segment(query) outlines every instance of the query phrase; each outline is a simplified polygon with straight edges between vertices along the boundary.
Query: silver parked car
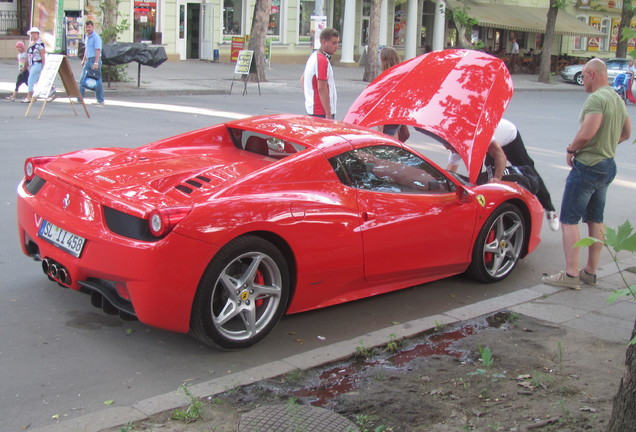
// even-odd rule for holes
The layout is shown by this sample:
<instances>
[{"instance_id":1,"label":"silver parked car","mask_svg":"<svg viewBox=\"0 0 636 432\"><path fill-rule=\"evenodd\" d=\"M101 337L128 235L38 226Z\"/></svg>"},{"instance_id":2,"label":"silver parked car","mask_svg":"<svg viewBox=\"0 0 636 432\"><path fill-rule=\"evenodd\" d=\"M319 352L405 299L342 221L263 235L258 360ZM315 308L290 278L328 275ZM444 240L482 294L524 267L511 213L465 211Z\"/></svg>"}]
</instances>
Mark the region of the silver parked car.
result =
<instances>
[{"instance_id":1,"label":"silver parked car","mask_svg":"<svg viewBox=\"0 0 636 432\"><path fill-rule=\"evenodd\" d=\"M610 59L604 60L607 66L608 72L608 79L610 85L614 80L617 75L628 70L628 63L629 59L623 58L614 58ZM562 79L566 81L571 81L583 86L583 78L582 74L583 64L575 65L566 66L560 73Z\"/></svg>"}]
</instances>

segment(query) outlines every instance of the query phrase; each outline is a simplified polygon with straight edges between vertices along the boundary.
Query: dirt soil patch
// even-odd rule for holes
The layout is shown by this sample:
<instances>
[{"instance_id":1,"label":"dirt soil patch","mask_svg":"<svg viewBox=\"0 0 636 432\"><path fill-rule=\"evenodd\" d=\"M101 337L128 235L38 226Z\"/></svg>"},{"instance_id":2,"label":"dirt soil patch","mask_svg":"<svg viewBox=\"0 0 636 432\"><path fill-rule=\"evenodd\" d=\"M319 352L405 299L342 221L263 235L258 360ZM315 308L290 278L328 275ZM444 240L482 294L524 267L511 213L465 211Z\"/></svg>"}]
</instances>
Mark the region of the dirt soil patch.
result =
<instances>
[{"instance_id":1,"label":"dirt soil patch","mask_svg":"<svg viewBox=\"0 0 636 432\"><path fill-rule=\"evenodd\" d=\"M391 342L387 346L370 349L361 341L356 357L345 361L252 384L204 400L203 419L187 425L170 419L171 413L164 413L124 429L117 428L112 430L167 432L196 431L236 431L241 415L262 406L286 404L315 405L339 413L357 425L360 431L430 432L463 431L601 431L606 429L625 360L626 345L603 341L578 331L559 327L530 318L502 312L486 318L440 328L412 339Z\"/></svg>"}]
</instances>

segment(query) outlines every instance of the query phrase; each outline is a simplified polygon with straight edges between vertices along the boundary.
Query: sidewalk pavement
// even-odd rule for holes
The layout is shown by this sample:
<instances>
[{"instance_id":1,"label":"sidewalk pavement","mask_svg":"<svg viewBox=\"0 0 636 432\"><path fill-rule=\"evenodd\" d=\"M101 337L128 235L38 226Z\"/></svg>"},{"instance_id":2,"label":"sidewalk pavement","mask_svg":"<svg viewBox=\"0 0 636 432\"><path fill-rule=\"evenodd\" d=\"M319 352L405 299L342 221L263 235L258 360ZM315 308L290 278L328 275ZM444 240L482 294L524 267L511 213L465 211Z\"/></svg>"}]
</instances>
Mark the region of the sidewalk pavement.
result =
<instances>
[{"instance_id":1,"label":"sidewalk pavement","mask_svg":"<svg viewBox=\"0 0 636 432\"><path fill-rule=\"evenodd\" d=\"M118 97L211 94L228 94L232 87L232 94L242 94L245 87L240 75L234 74L234 64L208 62L197 60L187 60L176 62L165 62L157 68L143 66L133 63L127 65L128 82L105 83L106 100ZM304 68L303 64L273 64L266 69L267 82L257 83L247 83L247 93L256 95L260 84L261 94L268 94L289 92L298 93L302 92L299 80ZM539 83L537 74L512 74L515 91L537 90L542 91L568 90L573 91L583 91L581 87L573 83L565 82L558 76L553 76L550 84ZM360 93L369 83L362 81L364 68L357 65L348 66L334 65L334 74L338 93ZM3 99L14 89L17 67L15 60L0 60L0 95ZM81 66L79 58L68 58L77 82L80 78ZM64 90L59 75L56 84L58 92ZM24 85L21 90L26 92ZM24 98L24 92L19 95ZM86 95L93 95L90 91Z\"/></svg>"},{"instance_id":2,"label":"sidewalk pavement","mask_svg":"<svg viewBox=\"0 0 636 432\"><path fill-rule=\"evenodd\" d=\"M327 363L345 359L354 354L362 337L368 347L383 346L393 340L412 337L441 325L453 324L505 310L585 333L600 340L627 344L630 339L636 313L636 303L626 296L611 305L606 302L612 290L623 288L623 282L614 263L609 263L599 269L597 286L583 285L579 291L553 287L541 284L497 297L383 329L247 370L193 385L188 389L194 397L208 398L236 387L272 378L298 370L307 370ZM110 407L104 410L35 429L31 432L65 432L72 431L97 432L125 425L129 422L142 421L156 414L187 406L190 402L181 391L175 391L141 401L130 407ZM336 424L332 418L338 414L313 407L304 407L294 411L294 424L303 421L303 432L322 432L357 431L356 427L342 417L338 428L333 427L325 428L323 422L329 420ZM258 408L242 415L236 432L261 432L265 430L289 430L279 428L290 419L281 418L286 415L284 410ZM213 420L179 425L178 432L196 432L213 430ZM636 266L636 255L632 254L618 263L621 269ZM254 427L253 418L258 417L260 422L269 421L273 428ZM636 275L626 272L627 282L636 285ZM166 432L178 430L161 428Z\"/></svg>"}]
</instances>

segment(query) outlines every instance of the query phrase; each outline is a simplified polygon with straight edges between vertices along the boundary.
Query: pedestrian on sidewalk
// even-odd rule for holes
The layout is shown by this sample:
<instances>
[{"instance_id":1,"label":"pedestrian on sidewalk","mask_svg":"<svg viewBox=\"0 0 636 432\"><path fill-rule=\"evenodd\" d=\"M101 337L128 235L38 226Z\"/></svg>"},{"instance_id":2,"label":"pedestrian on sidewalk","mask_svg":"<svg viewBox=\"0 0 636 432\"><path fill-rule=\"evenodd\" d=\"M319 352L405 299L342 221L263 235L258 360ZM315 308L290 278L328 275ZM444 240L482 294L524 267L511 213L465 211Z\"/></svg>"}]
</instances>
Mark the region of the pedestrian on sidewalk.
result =
<instances>
[{"instance_id":1,"label":"pedestrian on sidewalk","mask_svg":"<svg viewBox=\"0 0 636 432\"><path fill-rule=\"evenodd\" d=\"M330 60L331 56L337 51L339 43L339 32L332 28L324 28L320 34L320 48L312 53L307 61L302 79L301 79L304 91L305 99L305 106L308 114L318 117L331 119L335 118L337 98L333 69Z\"/></svg>"},{"instance_id":2,"label":"pedestrian on sidewalk","mask_svg":"<svg viewBox=\"0 0 636 432\"><path fill-rule=\"evenodd\" d=\"M395 49L391 47L384 47L380 52L380 60L381 72L383 72L402 62L399 55ZM397 137L401 142L406 142L410 135L407 125L394 124L382 125L382 132L390 136Z\"/></svg>"},{"instance_id":3,"label":"pedestrian on sidewalk","mask_svg":"<svg viewBox=\"0 0 636 432\"><path fill-rule=\"evenodd\" d=\"M29 72L28 65L28 58L27 54L26 47L22 41L17 41L15 47L17 55L18 65L18 73L14 92L6 98L12 101L14 101L17 97L19 89L22 84L28 85Z\"/></svg>"},{"instance_id":4,"label":"pedestrian on sidewalk","mask_svg":"<svg viewBox=\"0 0 636 432\"><path fill-rule=\"evenodd\" d=\"M28 92L27 97L21 101L24 103L30 103L33 96L35 86L39 80L41 72L45 64L46 58L46 51L45 46L40 37L40 32L38 27L32 27L27 33L30 37L30 44L27 50L27 54L29 67Z\"/></svg>"},{"instance_id":5,"label":"pedestrian on sidewalk","mask_svg":"<svg viewBox=\"0 0 636 432\"><path fill-rule=\"evenodd\" d=\"M616 165L614 159L618 144L628 139L631 134L631 122L624 103L618 94L608 85L607 68L601 59L592 59L586 63L582 71L586 93L591 93L586 100L580 115L580 126L572 142L566 149L566 162L572 168L567 178L563 195L560 218L566 264L565 270L542 278L543 284L579 290L581 281L592 285L596 285L596 274L603 245L598 241L588 248L587 265L579 270L579 250L574 246L580 237L578 224L581 219L587 224L589 237L603 240L604 236L602 229L607 190L616 175Z\"/></svg>"},{"instance_id":6,"label":"pedestrian on sidewalk","mask_svg":"<svg viewBox=\"0 0 636 432\"><path fill-rule=\"evenodd\" d=\"M96 102L93 104L100 107L104 107L104 92L103 83L101 75L101 71L102 63L101 59L102 45L102 40L99 34L94 31L94 23L90 20L86 22L85 27L86 34L84 39L85 49L84 55L81 63L83 68L80 79L80 83L84 82L89 70L95 71L98 78L94 78L97 82L95 88ZM80 84L80 91L82 98L84 98L85 88Z\"/></svg>"}]
</instances>

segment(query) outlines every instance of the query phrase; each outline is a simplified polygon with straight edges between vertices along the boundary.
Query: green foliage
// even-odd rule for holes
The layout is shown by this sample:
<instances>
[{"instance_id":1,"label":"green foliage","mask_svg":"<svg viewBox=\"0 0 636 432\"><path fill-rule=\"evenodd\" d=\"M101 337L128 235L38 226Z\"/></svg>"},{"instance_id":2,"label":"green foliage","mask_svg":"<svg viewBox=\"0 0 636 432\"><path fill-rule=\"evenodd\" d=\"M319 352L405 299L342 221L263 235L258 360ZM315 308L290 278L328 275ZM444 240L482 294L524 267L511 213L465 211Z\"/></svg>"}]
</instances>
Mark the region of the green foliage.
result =
<instances>
[{"instance_id":1,"label":"green foliage","mask_svg":"<svg viewBox=\"0 0 636 432\"><path fill-rule=\"evenodd\" d=\"M185 409L177 409L172 412L171 419L181 421L187 424L195 421L201 418L202 414L203 406L202 402L191 394L191 393L188 389L188 384L184 383L180 387L184 394L189 398L191 402L189 406Z\"/></svg>"},{"instance_id":2,"label":"green foliage","mask_svg":"<svg viewBox=\"0 0 636 432\"><path fill-rule=\"evenodd\" d=\"M371 357L373 351L365 346L363 340L360 340L359 344L356 348L355 356L357 357L366 358L364 359Z\"/></svg>"},{"instance_id":3,"label":"green foliage","mask_svg":"<svg viewBox=\"0 0 636 432\"><path fill-rule=\"evenodd\" d=\"M385 351L396 352L400 349L401 343L398 339L397 341L397 335L395 334L391 334L390 336L390 340L387 344Z\"/></svg>"},{"instance_id":4,"label":"green foliage","mask_svg":"<svg viewBox=\"0 0 636 432\"><path fill-rule=\"evenodd\" d=\"M133 426L132 422L128 422L127 424L121 427L119 432L132 432L133 430Z\"/></svg>"},{"instance_id":5,"label":"green foliage","mask_svg":"<svg viewBox=\"0 0 636 432\"><path fill-rule=\"evenodd\" d=\"M464 28L471 29L479 23L477 19L473 18L469 15L469 8L464 0L459 0L457 5L453 11L452 14L454 22L455 22L463 26Z\"/></svg>"},{"instance_id":6,"label":"green foliage","mask_svg":"<svg viewBox=\"0 0 636 432\"><path fill-rule=\"evenodd\" d=\"M100 4L101 16L114 15L115 22L113 25L103 25L101 35L100 35L104 43L115 42L121 34L129 29L130 25L129 21L125 18L120 21L121 15L119 11L120 0L103 0ZM102 73L109 82L122 82L128 80L126 65L119 65L115 66L102 66Z\"/></svg>"},{"instance_id":7,"label":"green foliage","mask_svg":"<svg viewBox=\"0 0 636 432\"><path fill-rule=\"evenodd\" d=\"M636 252L636 235L629 220L627 220L616 229L605 226L605 239L601 240L593 238L583 238L576 243L574 247L585 247L590 246L596 243L601 243L606 247L616 266L626 288L614 291L607 301L611 303L616 301L623 296L631 297L636 300L636 285L630 285L625 278L623 271L618 264L618 253L622 251L632 252ZM629 343L629 345L636 344L636 335Z\"/></svg>"},{"instance_id":8,"label":"green foliage","mask_svg":"<svg viewBox=\"0 0 636 432\"><path fill-rule=\"evenodd\" d=\"M626 27L622 29L621 34L621 40L626 40L634 38L636 38L636 29L628 28L630 27ZM636 50L631 50L633 51L628 52L628 56L629 56L636 59Z\"/></svg>"},{"instance_id":9,"label":"green foliage","mask_svg":"<svg viewBox=\"0 0 636 432\"><path fill-rule=\"evenodd\" d=\"M362 414L356 416L356 424L361 432L383 432L388 429L384 426L378 426L373 429L370 429L373 427L374 419L370 416Z\"/></svg>"},{"instance_id":10,"label":"green foliage","mask_svg":"<svg viewBox=\"0 0 636 432\"><path fill-rule=\"evenodd\" d=\"M299 368L295 370L291 371L284 375L283 379L286 384L291 385L295 383L299 382L302 377L302 372Z\"/></svg>"},{"instance_id":11,"label":"green foliage","mask_svg":"<svg viewBox=\"0 0 636 432\"><path fill-rule=\"evenodd\" d=\"M485 367L491 367L493 364L493 360L492 351L490 347L486 346L487 347L483 347L480 345L478 345L478 350L479 350L482 363Z\"/></svg>"}]
</instances>

